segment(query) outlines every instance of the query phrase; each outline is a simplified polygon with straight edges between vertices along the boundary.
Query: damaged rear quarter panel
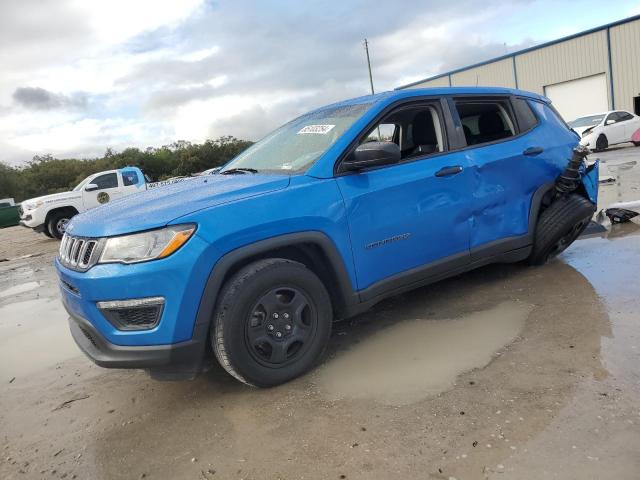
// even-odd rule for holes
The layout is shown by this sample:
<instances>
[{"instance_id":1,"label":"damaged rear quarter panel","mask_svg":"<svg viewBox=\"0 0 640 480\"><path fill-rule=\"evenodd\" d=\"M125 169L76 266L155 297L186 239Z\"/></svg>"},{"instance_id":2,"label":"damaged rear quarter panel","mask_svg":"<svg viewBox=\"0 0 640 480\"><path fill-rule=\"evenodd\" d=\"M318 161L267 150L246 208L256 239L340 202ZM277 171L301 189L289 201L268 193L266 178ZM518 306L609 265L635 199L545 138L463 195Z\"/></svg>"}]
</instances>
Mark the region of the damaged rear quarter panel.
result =
<instances>
[{"instance_id":1,"label":"damaged rear quarter panel","mask_svg":"<svg viewBox=\"0 0 640 480\"><path fill-rule=\"evenodd\" d=\"M584 172L582 172L582 183L589 199L597 206L598 195L599 175L599 167L600 161L596 159L595 163L585 168Z\"/></svg>"}]
</instances>

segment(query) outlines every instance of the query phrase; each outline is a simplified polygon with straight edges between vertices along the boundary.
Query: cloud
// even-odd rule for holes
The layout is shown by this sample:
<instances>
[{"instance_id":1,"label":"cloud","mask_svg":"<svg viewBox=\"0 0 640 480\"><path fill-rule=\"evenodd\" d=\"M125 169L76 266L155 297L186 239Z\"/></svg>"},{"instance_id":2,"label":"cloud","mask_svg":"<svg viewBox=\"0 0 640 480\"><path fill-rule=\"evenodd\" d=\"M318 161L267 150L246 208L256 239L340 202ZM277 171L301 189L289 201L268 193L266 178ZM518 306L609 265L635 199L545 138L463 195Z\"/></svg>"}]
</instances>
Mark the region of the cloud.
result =
<instances>
[{"instance_id":1,"label":"cloud","mask_svg":"<svg viewBox=\"0 0 640 480\"><path fill-rule=\"evenodd\" d=\"M255 140L291 118L324 104L370 92L362 39L368 37L376 91L386 90L448 70L518 49L523 41L505 43L498 33L512 12L529 4L528 0L504 3L498 0L463 0L455 3L430 0L408 0L379 9L362 0L300 2L289 0L276 3L244 0L226 2L139 0L114 0L103 5L67 0L41 3L34 0L5 0L0 17L0 60L3 67L0 85L0 160L26 160L24 152L84 155L100 154L107 147L161 145L177 139L197 141L228 134Z\"/></svg>"},{"instance_id":2,"label":"cloud","mask_svg":"<svg viewBox=\"0 0 640 480\"><path fill-rule=\"evenodd\" d=\"M73 109L78 108L82 109L87 107L88 101L87 95L82 93L76 93L72 95L65 95L58 93L54 93L39 87L18 87L13 94L13 100L20 105L28 109L43 110L47 110L65 108L69 108Z\"/></svg>"}]
</instances>

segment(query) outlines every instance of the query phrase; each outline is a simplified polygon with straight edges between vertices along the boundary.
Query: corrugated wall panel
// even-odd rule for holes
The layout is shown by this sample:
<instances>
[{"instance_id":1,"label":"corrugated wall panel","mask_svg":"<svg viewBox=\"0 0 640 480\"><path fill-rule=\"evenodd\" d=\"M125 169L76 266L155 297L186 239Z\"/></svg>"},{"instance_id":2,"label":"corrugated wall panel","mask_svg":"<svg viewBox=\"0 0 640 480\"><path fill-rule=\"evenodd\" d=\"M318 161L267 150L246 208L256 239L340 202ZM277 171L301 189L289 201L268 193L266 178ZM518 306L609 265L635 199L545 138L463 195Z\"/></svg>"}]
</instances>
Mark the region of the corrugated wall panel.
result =
<instances>
[{"instance_id":1,"label":"corrugated wall panel","mask_svg":"<svg viewBox=\"0 0 640 480\"><path fill-rule=\"evenodd\" d=\"M633 112L634 108L633 97L640 96L640 20L627 23L610 28L611 49L615 104L616 109L621 109Z\"/></svg>"},{"instance_id":2,"label":"corrugated wall panel","mask_svg":"<svg viewBox=\"0 0 640 480\"><path fill-rule=\"evenodd\" d=\"M448 76L444 76L438 78L419 83L408 88L430 88L445 87L449 87L449 80Z\"/></svg>"},{"instance_id":3,"label":"corrugated wall panel","mask_svg":"<svg viewBox=\"0 0 640 480\"><path fill-rule=\"evenodd\" d=\"M606 30L596 32L515 56L519 88L539 93L544 95L544 86L593 75L600 73L608 73L608 60Z\"/></svg>"},{"instance_id":4,"label":"corrugated wall panel","mask_svg":"<svg viewBox=\"0 0 640 480\"><path fill-rule=\"evenodd\" d=\"M513 67L513 62L512 58L507 58L502 60L490 63L474 68L456 73L451 75L452 81L452 86L490 86L516 88Z\"/></svg>"}]
</instances>

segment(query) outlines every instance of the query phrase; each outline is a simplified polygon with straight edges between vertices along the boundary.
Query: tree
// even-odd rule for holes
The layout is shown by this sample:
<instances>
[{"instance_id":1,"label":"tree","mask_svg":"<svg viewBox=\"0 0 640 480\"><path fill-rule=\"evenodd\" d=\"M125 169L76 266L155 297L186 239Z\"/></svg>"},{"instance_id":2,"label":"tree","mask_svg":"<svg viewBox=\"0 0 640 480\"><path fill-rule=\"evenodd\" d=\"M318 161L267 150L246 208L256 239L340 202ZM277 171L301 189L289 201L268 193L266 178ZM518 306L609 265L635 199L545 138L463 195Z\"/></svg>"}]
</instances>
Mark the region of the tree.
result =
<instances>
[{"instance_id":1,"label":"tree","mask_svg":"<svg viewBox=\"0 0 640 480\"><path fill-rule=\"evenodd\" d=\"M127 148L121 152L114 152L111 148L107 148L103 156L91 159L57 159L50 155L36 155L27 165L20 167L13 167L0 162L0 198L13 197L17 201L71 189L88 176L96 172L130 166L137 166L153 180L165 179L175 176L191 175L209 168L223 165L252 144L252 142L238 139L229 135L213 140L208 140L201 144L194 144L183 140L158 148L149 147L143 151L137 148Z\"/></svg>"}]
</instances>

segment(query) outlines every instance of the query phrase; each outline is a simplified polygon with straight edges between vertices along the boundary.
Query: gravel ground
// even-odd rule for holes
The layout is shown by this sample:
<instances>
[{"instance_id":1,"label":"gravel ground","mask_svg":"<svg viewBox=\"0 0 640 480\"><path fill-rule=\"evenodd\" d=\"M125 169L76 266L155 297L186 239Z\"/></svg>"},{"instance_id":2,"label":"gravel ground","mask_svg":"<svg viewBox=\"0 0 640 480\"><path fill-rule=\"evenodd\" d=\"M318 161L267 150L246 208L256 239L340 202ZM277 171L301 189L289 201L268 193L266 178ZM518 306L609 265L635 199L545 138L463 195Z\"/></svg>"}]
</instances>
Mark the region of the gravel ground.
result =
<instances>
[{"instance_id":1,"label":"gravel ground","mask_svg":"<svg viewBox=\"0 0 640 480\"><path fill-rule=\"evenodd\" d=\"M640 468L640 333L638 272L640 268L640 225L632 223L610 227L606 233L582 238L556 260L538 269L519 265L493 265L388 300L352 320L336 324L327 358L316 371L281 387L261 391L241 385L218 367L190 382L159 383L151 380L141 371L101 370L80 354L67 332L66 317L58 299L57 282L52 263L59 243L19 227L0 230L0 479L60 478L77 479L387 479L391 478L460 479L637 479ZM622 148L598 155L620 181L601 187L600 209L612 201L640 199L640 167L628 164L640 157L640 149Z\"/></svg>"}]
</instances>

